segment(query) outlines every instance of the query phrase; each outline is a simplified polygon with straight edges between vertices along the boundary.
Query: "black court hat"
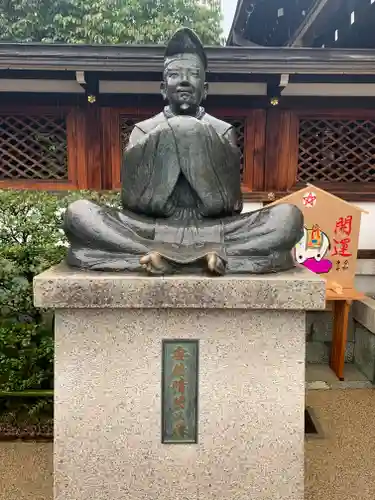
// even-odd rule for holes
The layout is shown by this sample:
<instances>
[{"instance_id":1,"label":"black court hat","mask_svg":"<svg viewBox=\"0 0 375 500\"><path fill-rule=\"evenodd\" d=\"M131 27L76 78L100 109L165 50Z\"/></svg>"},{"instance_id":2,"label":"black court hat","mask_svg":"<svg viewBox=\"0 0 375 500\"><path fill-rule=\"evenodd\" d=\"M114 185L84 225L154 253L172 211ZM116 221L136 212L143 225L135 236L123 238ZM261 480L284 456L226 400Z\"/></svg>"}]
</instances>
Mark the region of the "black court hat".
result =
<instances>
[{"instance_id":1,"label":"black court hat","mask_svg":"<svg viewBox=\"0 0 375 500\"><path fill-rule=\"evenodd\" d=\"M172 36L167 44L165 52L165 61L167 62L175 57L185 54L194 54L198 56L201 60L204 66L205 70L207 69L207 57L202 43L198 36L194 31L189 28L184 27L177 30Z\"/></svg>"}]
</instances>

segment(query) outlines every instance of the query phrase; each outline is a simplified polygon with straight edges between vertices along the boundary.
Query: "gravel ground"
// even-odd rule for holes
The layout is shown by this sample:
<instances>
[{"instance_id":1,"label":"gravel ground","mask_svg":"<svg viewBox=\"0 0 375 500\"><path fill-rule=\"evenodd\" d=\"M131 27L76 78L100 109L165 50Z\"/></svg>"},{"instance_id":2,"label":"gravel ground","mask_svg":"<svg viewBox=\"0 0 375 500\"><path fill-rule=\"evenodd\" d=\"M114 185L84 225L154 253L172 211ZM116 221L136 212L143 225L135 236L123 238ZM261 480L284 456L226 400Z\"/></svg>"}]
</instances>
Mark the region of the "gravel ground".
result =
<instances>
[{"instance_id":1,"label":"gravel ground","mask_svg":"<svg viewBox=\"0 0 375 500\"><path fill-rule=\"evenodd\" d=\"M52 443L16 442L0 442L0 500L53 500L52 486L53 488Z\"/></svg>"},{"instance_id":2,"label":"gravel ground","mask_svg":"<svg viewBox=\"0 0 375 500\"><path fill-rule=\"evenodd\" d=\"M347 389L345 390L311 390L307 399L308 406L312 408L323 433L323 437L313 438L306 441L306 485L305 500L375 500L375 429L373 416L375 415L375 389ZM52 485L52 443L14 442L0 442L0 500L53 500Z\"/></svg>"},{"instance_id":3,"label":"gravel ground","mask_svg":"<svg viewBox=\"0 0 375 500\"><path fill-rule=\"evenodd\" d=\"M314 413L323 434L323 438L313 438L306 442L306 476L305 500L375 500L375 428L374 424L375 406L375 389L348 389L346 390L318 390L310 391L307 400L308 406L313 408Z\"/></svg>"}]
</instances>

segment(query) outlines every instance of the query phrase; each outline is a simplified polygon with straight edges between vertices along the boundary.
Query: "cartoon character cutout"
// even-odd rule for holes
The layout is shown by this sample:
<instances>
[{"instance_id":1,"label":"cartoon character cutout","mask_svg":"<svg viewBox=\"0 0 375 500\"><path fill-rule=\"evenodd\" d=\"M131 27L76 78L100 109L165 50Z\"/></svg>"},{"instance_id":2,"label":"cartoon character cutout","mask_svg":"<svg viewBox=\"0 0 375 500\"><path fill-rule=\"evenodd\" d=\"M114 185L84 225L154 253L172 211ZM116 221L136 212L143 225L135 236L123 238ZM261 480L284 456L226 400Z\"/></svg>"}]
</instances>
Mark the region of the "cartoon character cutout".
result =
<instances>
[{"instance_id":1,"label":"cartoon character cutout","mask_svg":"<svg viewBox=\"0 0 375 500\"><path fill-rule=\"evenodd\" d=\"M320 229L318 225L315 225L311 228L304 227L304 234L301 240L297 244L295 248L295 258L297 262L317 274L324 274L329 272L332 267L332 262L324 257L325 257L330 248L330 242L328 236Z\"/></svg>"}]
</instances>

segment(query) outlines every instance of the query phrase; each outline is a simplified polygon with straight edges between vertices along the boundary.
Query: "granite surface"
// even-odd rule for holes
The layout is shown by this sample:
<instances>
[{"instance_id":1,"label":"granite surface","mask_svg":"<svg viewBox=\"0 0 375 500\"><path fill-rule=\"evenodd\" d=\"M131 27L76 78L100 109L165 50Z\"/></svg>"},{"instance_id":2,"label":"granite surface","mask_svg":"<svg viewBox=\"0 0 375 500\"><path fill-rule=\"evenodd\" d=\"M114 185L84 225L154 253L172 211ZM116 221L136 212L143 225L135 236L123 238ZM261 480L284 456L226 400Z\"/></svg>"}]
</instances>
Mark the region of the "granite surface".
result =
<instances>
[{"instance_id":1,"label":"granite surface","mask_svg":"<svg viewBox=\"0 0 375 500\"><path fill-rule=\"evenodd\" d=\"M323 342L332 342L333 324L333 311L332 310L321 311L307 312L306 319L307 341ZM354 324L352 310L352 308L349 313L348 329L347 334L347 341L354 342Z\"/></svg>"},{"instance_id":2,"label":"granite surface","mask_svg":"<svg viewBox=\"0 0 375 500\"><path fill-rule=\"evenodd\" d=\"M356 275L355 277L354 284L354 288L359 291L365 294L366 295L375 295L375 281L374 276L370 275Z\"/></svg>"},{"instance_id":3,"label":"granite surface","mask_svg":"<svg viewBox=\"0 0 375 500\"><path fill-rule=\"evenodd\" d=\"M332 341L311 341L306 343L306 362L313 364L328 364L330 359L332 345ZM346 345L345 352L345 363L349 363L353 362L354 354L354 349L355 343L349 340Z\"/></svg>"},{"instance_id":4,"label":"granite surface","mask_svg":"<svg viewBox=\"0 0 375 500\"><path fill-rule=\"evenodd\" d=\"M305 347L305 313L301 311L275 311L191 309L87 309L61 309L56 312L55 397L55 435L54 454L55 500L206 500L303 500L304 463ZM162 339L200 339L198 445L166 445L161 443L161 361Z\"/></svg>"},{"instance_id":5,"label":"granite surface","mask_svg":"<svg viewBox=\"0 0 375 500\"><path fill-rule=\"evenodd\" d=\"M372 383L375 383L375 300L369 296L353 303L353 315L355 322L355 337L354 360L355 364L366 376Z\"/></svg>"},{"instance_id":6,"label":"granite surface","mask_svg":"<svg viewBox=\"0 0 375 500\"><path fill-rule=\"evenodd\" d=\"M119 273L85 272L69 268L63 263L35 277L34 282L34 303L36 307L57 309L72 308L188 308L269 309L308 310L325 309L325 280L305 269L297 268L285 273L262 275L230 276L221 277L189 276L153 277Z\"/></svg>"},{"instance_id":7,"label":"granite surface","mask_svg":"<svg viewBox=\"0 0 375 500\"><path fill-rule=\"evenodd\" d=\"M375 384L375 334L357 322L355 322L356 327L355 334L356 339L354 353L355 365L365 374L369 381Z\"/></svg>"},{"instance_id":8,"label":"granite surface","mask_svg":"<svg viewBox=\"0 0 375 500\"><path fill-rule=\"evenodd\" d=\"M353 306L353 315L354 319L366 328L375 334L375 301L372 297L367 297L363 299L358 301L354 301Z\"/></svg>"},{"instance_id":9,"label":"granite surface","mask_svg":"<svg viewBox=\"0 0 375 500\"><path fill-rule=\"evenodd\" d=\"M366 294L375 294L375 281L374 277L375 273L375 259L358 259L356 265L355 288L360 291Z\"/></svg>"}]
</instances>

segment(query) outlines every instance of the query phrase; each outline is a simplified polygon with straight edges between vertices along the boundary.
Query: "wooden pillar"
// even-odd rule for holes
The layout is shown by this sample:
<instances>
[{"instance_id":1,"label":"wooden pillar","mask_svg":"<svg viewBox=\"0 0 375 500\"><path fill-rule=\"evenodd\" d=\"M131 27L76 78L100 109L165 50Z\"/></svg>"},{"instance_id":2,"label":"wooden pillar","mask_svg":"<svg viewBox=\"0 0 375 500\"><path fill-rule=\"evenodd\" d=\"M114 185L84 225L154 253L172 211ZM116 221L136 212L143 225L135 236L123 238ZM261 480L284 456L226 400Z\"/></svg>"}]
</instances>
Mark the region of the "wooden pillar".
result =
<instances>
[{"instance_id":1,"label":"wooden pillar","mask_svg":"<svg viewBox=\"0 0 375 500\"><path fill-rule=\"evenodd\" d=\"M117 109L109 108L101 108L101 122L102 158L102 181L103 189L106 190L119 189L121 186L120 174L121 166L121 142L120 119L120 114Z\"/></svg>"},{"instance_id":2,"label":"wooden pillar","mask_svg":"<svg viewBox=\"0 0 375 500\"><path fill-rule=\"evenodd\" d=\"M251 111L246 118L245 131L244 164L243 184L242 188L243 192L247 193L259 191L264 191L265 173L265 142L266 120L266 111L259 109L257 110L251 110Z\"/></svg>"},{"instance_id":3,"label":"wooden pillar","mask_svg":"<svg viewBox=\"0 0 375 500\"><path fill-rule=\"evenodd\" d=\"M296 184L298 163L298 118L293 112L279 109L270 109L267 114L266 139L265 172L265 188L267 192L276 192L274 191L286 192Z\"/></svg>"},{"instance_id":4,"label":"wooden pillar","mask_svg":"<svg viewBox=\"0 0 375 500\"><path fill-rule=\"evenodd\" d=\"M88 188L92 190L99 190L103 189L102 176L102 138L101 117L100 108L95 104L90 104L88 103L85 108L86 134L87 181Z\"/></svg>"},{"instance_id":5,"label":"wooden pillar","mask_svg":"<svg viewBox=\"0 0 375 500\"><path fill-rule=\"evenodd\" d=\"M88 189L88 184L87 149L86 118L84 110L78 108L74 108L67 114L67 138L68 160L68 176L71 189Z\"/></svg>"},{"instance_id":6,"label":"wooden pillar","mask_svg":"<svg viewBox=\"0 0 375 500\"><path fill-rule=\"evenodd\" d=\"M337 300L333 302L333 330L332 347L330 359L330 366L340 380L344 380L344 372L345 354L347 339L348 322L351 304L352 300Z\"/></svg>"}]
</instances>

